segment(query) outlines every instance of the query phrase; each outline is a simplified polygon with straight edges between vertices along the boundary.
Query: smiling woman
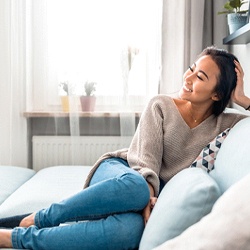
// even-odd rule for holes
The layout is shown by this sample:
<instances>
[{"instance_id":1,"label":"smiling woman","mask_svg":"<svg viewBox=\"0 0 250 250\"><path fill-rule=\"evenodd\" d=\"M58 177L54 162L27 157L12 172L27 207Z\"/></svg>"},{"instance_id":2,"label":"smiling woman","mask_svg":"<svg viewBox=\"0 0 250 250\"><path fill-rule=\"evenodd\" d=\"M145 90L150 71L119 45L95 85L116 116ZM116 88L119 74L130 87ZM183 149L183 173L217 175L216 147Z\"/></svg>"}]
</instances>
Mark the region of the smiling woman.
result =
<instances>
[{"instance_id":1,"label":"smiling woman","mask_svg":"<svg viewBox=\"0 0 250 250\"><path fill-rule=\"evenodd\" d=\"M211 116L213 114L215 117L220 115L221 113L226 107L230 100L232 91L236 87L237 76L235 72L239 71L239 74L243 74L237 58L232 54L228 53L224 50L212 46L205 49L203 51L194 63L186 71L183 76L183 85L179 93L180 100L176 98L175 102L183 118L190 128L194 128ZM239 93L239 98L242 94L244 97L244 92ZM247 97L245 102L249 102ZM247 104L239 103L243 106ZM244 98L242 98L245 103Z\"/></svg>"}]
</instances>

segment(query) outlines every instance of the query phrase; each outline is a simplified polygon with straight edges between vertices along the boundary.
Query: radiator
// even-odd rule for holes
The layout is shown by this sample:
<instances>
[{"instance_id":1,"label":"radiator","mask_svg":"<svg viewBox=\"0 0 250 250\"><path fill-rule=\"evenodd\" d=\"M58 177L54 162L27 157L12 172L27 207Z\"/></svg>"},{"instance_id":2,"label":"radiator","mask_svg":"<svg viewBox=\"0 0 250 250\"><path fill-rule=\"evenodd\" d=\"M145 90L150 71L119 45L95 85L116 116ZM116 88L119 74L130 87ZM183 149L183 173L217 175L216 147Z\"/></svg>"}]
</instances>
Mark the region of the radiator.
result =
<instances>
[{"instance_id":1,"label":"radiator","mask_svg":"<svg viewBox=\"0 0 250 250\"><path fill-rule=\"evenodd\" d=\"M32 136L32 161L33 169L37 171L44 168L51 166L62 165L83 165L90 166L94 164L99 157L103 154L107 152L116 150L122 148L128 147L133 137L128 136L124 137L116 136Z\"/></svg>"}]
</instances>

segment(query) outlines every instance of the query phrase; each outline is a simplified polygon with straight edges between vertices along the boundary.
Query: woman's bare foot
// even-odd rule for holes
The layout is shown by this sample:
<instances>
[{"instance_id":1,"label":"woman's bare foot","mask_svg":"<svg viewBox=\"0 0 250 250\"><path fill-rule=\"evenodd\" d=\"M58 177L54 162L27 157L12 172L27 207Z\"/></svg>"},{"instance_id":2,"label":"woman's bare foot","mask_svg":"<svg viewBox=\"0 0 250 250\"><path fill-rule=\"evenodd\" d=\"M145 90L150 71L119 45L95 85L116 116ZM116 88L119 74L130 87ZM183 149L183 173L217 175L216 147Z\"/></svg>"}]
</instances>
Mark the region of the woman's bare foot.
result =
<instances>
[{"instance_id":1,"label":"woman's bare foot","mask_svg":"<svg viewBox=\"0 0 250 250\"><path fill-rule=\"evenodd\" d=\"M35 220L34 222L35 214L37 213L33 213L29 215L28 216L22 219L19 225L21 227L28 227L34 225L35 225Z\"/></svg>"},{"instance_id":2,"label":"woman's bare foot","mask_svg":"<svg viewBox=\"0 0 250 250\"><path fill-rule=\"evenodd\" d=\"M3 248L12 248L11 236L12 230L4 229L0 229L0 247Z\"/></svg>"}]
</instances>

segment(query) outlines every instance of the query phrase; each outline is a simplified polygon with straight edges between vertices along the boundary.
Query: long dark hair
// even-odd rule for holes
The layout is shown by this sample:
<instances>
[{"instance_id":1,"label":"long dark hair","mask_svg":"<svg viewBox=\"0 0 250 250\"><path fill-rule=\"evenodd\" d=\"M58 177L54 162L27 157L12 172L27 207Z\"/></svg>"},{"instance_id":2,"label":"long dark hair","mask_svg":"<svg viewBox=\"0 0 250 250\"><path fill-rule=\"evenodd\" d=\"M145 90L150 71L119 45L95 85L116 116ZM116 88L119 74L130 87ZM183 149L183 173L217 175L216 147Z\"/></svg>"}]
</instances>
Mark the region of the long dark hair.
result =
<instances>
[{"instance_id":1,"label":"long dark hair","mask_svg":"<svg viewBox=\"0 0 250 250\"><path fill-rule=\"evenodd\" d=\"M217 65L220 71L220 73L217 80L217 84L215 90L219 98L219 100L214 102L213 107L213 114L216 116L220 115L225 109L229 102L231 97L231 94L235 87L236 87L237 77L235 70L235 65L234 60L238 61L238 60L234 55L223 49L219 49L215 46L211 46L203 50L199 57L207 55L209 55Z\"/></svg>"}]
</instances>

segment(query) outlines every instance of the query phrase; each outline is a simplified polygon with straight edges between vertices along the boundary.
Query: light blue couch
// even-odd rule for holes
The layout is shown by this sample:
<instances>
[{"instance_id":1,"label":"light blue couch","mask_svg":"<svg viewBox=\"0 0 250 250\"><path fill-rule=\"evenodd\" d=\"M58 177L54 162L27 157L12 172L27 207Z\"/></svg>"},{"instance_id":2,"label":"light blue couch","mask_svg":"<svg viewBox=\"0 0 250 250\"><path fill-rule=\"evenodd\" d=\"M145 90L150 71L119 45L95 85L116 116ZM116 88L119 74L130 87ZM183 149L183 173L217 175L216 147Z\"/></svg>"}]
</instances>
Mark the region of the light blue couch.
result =
<instances>
[{"instance_id":1,"label":"light blue couch","mask_svg":"<svg viewBox=\"0 0 250 250\"><path fill-rule=\"evenodd\" d=\"M0 166L0 218L3 218L15 215L30 213L48 206L53 202L57 202L72 195L73 194L79 192L83 187L85 179L91 167L81 166L58 166L46 168L36 173L34 170L18 167Z\"/></svg>"},{"instance_id":2,"label":"light blue couch","mask_svg":"<svg viewBox=\"0 0 250 250\"><path fill-rule=\"evenodd\" d=\"M83 187L87 175L91 167L89 166L56 166L43 169L36 173L34 170L19 167L9 166L0 166L0 218L4 218L16 215L20 215L30 213L46 207L54 202L58 202L80 191Z\"/></svg>"},{"instance_id":3,"label":"light blue couch","mask_svg":"<svg viewBox=\"0 0 250 250\"><path fill-rule=\"evenodd\" d=\"M231 195L226 195L230 188L242 181L245 176L249 178L248 187L237 195L244 198L244 195L249 195L246 199L239 199L239 203L245 200L250 204L250 176L248 174L250 171L250 118L246 118L240 122L232 129L222 145L217 157L215 164L215 169L208 174L201 169L193 168L186 169L177 174L168 184L168 189L160 195L143 235L140 248L141 250L154 249L160 250L175 249L190 249L194 250L203 249L207 250L214 249L219 250L238 249L250 249L250 229L246 235L249 242L249 248L231 248L229 237L236 239L230 233L230 231L235 232L230 227L234 228L233 224L227 223L227 230L218 241L218 230L225 229L220 218L225 219L222 213L215 213L215 217L212 209L217 202L220 204L220 200ZM52 203L59 201L77 192L83 188L83 184L90 168L89 166L57 166L44 169L36 173L32 170L18 167L0 166L0 218L8 217L13 215L29 213L48 206ZM249 210L243 209L242 216L246 216L245 220L250 226L250 208L247 204ZM200 219L208 217L206 225L200 228ZM233 219L240 211L228 212L229 218ZM240 240L244 232L238 230ZM232 207L231 204L227 204L225 209ZM237 203L237 197L232 196L235 202ZM198 233L195 229L196 225L199 229ZM208 244L208 242L214 242L214 245ZM241 206L236 208L245 207L245 203ZM208 218L212 213L212 220ZM188 234L190 228L192 235ZM184 246L179 242L185 242ZM216 239L215 243L211 238ZM160 211L160 216L156 211Z\"/></svg>"}]
</instances>

